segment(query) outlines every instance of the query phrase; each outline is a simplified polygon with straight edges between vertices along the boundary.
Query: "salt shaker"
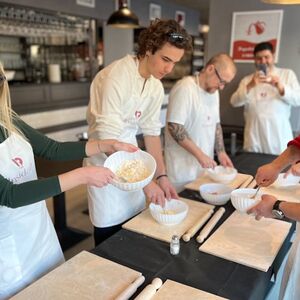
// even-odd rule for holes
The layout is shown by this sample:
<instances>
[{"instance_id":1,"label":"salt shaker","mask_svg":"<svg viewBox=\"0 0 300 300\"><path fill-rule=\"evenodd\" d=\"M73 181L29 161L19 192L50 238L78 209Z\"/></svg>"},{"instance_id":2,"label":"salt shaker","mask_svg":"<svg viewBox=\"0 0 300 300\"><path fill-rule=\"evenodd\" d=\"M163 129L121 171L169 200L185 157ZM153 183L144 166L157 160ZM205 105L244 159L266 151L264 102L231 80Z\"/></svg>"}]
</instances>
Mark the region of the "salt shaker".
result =
<instances>
[{"instance_id":1,"label":"salt shaker","mask_svg":"<svg viewBox=\"0 0 300 300\"><path fill-rule=\"evenodd\" d=\"M177 235L173 235L170 243L170 253L173 255L178 255L180 251L180 241L178 236Z\"/></svg>"}]
</instances>

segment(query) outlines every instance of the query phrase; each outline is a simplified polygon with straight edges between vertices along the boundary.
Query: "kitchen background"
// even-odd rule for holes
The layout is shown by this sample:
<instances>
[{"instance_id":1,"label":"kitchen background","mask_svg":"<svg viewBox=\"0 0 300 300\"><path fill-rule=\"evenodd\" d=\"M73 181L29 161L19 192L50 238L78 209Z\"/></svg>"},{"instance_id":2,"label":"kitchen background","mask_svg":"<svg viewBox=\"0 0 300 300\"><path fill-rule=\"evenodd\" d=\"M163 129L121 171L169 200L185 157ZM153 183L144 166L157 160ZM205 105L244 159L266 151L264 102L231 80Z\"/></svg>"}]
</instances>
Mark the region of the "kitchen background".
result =
<instances>
[{"instance_id":1,"label":"kitchen background","mask_svg":"<svg viewBox=\"0 0 300 300\"><path fill-rule=\"evenodd\" d=\"M62 1L12 0L8 3L0 0L0 59L4 64L6 69L12 71L9 75L15 77L10 82L13 107L28 123L54 138L61 140L76 140L78 135L86 130L85 112L89 97L89 86L93 76L101 68L116 59L134 51L134 46L139 30L110 28L105 25L108 17L115 9L115 0L95 1L95 8L88 7L76 4L76 0L68 0ZM278 66L292 68L300 79L299 44L299 6L282 6L265 4L258 0L245 1L233 0L188 1L178 0L156 0L155 4L160 5L162 18L174 18L176 10L185 12L185 27L193 37L195 51L187 54L173 72L164 79L166 95L161 117L163 123L169 90L176 80L193 72L204 64L206 59L218 52L229 52L232 16L232 12L279 9L284 9ZM242 133L243 123L242 109L231 108L228 100L243 76L253 71L253 64L238 63L238 73L233 82L221 94L221 114L225 135L229 136L231 132ZM142 27L149 25L149 7L152 0L130 0L130 7L138 16ZM295 108L291 120L295 134L300 131L299 109ZM209 23L210 33L201 33L202 25Z\"/></svg>"}]
</instances>

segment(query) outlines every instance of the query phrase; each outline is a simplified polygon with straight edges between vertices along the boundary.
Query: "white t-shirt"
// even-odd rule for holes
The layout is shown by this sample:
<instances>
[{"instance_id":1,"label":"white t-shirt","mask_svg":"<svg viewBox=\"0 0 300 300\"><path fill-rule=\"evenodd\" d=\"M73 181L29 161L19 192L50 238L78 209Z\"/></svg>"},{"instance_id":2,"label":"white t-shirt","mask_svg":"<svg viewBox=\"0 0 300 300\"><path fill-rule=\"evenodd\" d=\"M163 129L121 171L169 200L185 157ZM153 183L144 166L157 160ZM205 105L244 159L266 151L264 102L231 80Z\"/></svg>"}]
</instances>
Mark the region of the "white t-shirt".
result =
<instances>
[{"instance_id":1,"label":"white t-shirt","mask_svg":"<svg viewBox=\"0 0 300 300\"><path fill-rule=\"evenodd\" d=\"M252 152L258 152L272 154L279 154L284 151L289 141L293 138L291 124L290 125L291 106L300 106L300 89L298 81L295 74L292 70L287 69L273 68L272 74L278 76L280 81L284 86L285 91L284 96L280 95L276 87L266 83L260 84L251 89L248 94L246 87L251 80L254 74L249 75L242 79L237 90L232 96L230 102L235 107L244 106L245 129L244 130L244 150Z\"/></svg>"},{"instance_id":2,"label":"white t-shirt","mask_svg":"<svg viewBox=\"0 0 300 300\"><path fill-rule=\"evenodd\" d=\"M136 144L136 135L139 127L144 135L159 136L161 130L160 115L160 111L164 96L164 90L161 82L152 76L146 80L138 73L138 60L132 56L128 55L123 58L114 62L98 73L92 82L90 94L90 101L87 112L87 119L89 127L89 137L99 139L117 139L121 141ZM143 191L133 192L125 192L118 189L111 185L102 188L88 187L88 193L89 207L91 220L95 227L106 227L116 225L121 223L128 219L143 209L145 205L145 197ZM85 160L85 164L90 165L102 165L107 157L103 154L99 154Z\"/></svg>"},{"instance_id":3,"label":"white t-shirt","mask_svg":"<svg viewBox=\"0 0 300 300\"><path fill-rule=\"evenodd\" d=\"M177 82L170 92L167 114L167 122L171 122L183 125L191 140L206 154L213 158L214 156L214 149L216 124L220 122L219 107L219 95L218 91L212 94L205 91L197 84L194 76L188 76ZM165 153L167 172L170 179L178 191L182 189L183 185L196 179L202 171L201 166L194 156L187 151L174 140L166 128L165 141Z\"/></svg>"}]
</instances>

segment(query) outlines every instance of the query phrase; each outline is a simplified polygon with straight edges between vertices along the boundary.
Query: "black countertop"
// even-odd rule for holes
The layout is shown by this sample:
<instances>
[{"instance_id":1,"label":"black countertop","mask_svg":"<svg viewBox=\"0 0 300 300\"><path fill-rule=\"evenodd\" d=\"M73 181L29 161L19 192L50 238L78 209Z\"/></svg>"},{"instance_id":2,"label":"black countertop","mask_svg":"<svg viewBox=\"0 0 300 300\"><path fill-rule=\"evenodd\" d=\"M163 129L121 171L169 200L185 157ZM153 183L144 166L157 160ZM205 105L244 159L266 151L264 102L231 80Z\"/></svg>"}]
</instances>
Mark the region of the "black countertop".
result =
<instances>
[{"instance_id":1,"label":"black countertop","mask_svg":"<svg viewBox=\"0 0 300 300\"><path fill-rule=\"evenodd\" d=\"M291 244L290 238L294 230L294 226L292 226L289 235L286 239L272 265L267 272L264 272L248 267L202 252L198 250L199 245L194 237L188 244L181 241L181 247L180 254L176 256L172 256L169 251L169 244L155 239L123 229L91 251L96 254L141 272L146 278L145 283L139 288L138 292L146 285L150 283L156 276L164 280L169 279L227 298L240 300L247 299L251 299L255 300L264 299L272 285L271 278L273 274L276 274ZM273 160L276 156L261 154L247 153L243 153L234 157L233 160L239 171L254 175L258 166ZM234 210L230 201L225 205L226 211L211 234L223 223ZM186 190L180 194L180 196L196 200L202 201L198 192Z\"/></svg>"}]
</instances>

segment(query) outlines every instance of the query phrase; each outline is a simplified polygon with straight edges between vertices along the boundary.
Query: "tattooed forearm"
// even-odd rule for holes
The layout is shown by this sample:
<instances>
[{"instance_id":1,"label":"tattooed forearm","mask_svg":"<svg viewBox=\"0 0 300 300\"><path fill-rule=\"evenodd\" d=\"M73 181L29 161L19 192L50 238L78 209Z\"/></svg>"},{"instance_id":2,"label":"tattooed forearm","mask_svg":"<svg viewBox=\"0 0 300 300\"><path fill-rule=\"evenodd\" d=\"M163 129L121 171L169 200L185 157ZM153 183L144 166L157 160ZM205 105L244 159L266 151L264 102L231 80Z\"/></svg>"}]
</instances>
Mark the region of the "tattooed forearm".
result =
<instances>
[{"instance_id":1,"label":"tattooed forearm","mask_svg":"<svg viewBox=\"0 0 300 300\"><path fill-rule=\"evenodd\" d=\"M215 137L215 149L217 153L225 151L223 136L222 128L220 123L219 122L216 126Z\"/></svg>"},{"instance_id":2,"label":"tattooed forearm","mask_svg":"<svg viewBox=\"0 0 300 300\"><path fill-rule=\"evenodd\" d=\"M182 142L185 138L190 139L190 138L188 134L183 125L175 123L168 122L168 129L171 135L177 143L178 143Z\"/></svg>"}]
</instances>

